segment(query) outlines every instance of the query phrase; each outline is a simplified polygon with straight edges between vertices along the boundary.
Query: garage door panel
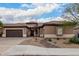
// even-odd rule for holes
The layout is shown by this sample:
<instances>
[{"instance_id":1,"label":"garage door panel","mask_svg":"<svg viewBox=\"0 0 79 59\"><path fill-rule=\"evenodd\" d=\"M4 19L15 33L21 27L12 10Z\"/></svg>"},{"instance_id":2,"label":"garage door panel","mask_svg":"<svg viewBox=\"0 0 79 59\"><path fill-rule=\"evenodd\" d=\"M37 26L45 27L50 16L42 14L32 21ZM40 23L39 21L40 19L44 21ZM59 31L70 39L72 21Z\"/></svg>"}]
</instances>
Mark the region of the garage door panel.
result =
<instances>
[{"instance_id":1,"label":"garage door panel","mask_svg":"<svg viewBox=\"0 0 79 59\"><path fill-rule=\"evenodd\" d=\"M23 37L23 35L22 30L6 30L6 37Z\"/></svg>"}]
</instances>

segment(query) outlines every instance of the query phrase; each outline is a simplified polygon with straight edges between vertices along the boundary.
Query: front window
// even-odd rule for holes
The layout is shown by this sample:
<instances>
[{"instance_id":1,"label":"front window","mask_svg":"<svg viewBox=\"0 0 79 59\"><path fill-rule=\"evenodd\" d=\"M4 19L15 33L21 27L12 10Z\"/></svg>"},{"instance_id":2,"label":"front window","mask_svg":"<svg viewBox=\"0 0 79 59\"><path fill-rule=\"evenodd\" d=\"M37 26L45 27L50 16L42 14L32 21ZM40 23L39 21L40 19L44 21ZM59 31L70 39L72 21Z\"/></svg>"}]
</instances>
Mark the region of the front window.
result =
<instances>
[{"instance_id":1,"label":"front window","mask_svg":"<svg viewBox=\"0 0 79 59\"><path fill-rule=\"evenodd\" d=\"M59 26L58 28L57 26L57 35L63 35L63 27Z\"/></svg>"}]
</instances>

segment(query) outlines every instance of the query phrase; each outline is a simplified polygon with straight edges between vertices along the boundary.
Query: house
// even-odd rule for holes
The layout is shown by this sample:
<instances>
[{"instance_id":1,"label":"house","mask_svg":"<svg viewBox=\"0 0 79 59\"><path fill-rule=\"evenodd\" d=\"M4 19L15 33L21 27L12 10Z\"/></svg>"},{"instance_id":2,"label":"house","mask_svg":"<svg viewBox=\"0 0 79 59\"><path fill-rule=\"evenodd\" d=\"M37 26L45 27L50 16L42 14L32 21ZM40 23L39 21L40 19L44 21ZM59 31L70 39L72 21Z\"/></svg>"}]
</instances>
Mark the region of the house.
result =
<instances>
[{"instance_id":1,"label":"house","mask_svg":"<svg viewBox=\"0 0 79 59\"><path fill-rule=\"evenodd\" d=\"M74 30L75 36L79 38L79 26L75 26L77 27L74 27Z\"/></svg>"},{"instance_id":2,"label":"house","mask_svg":"<svg viewBox=\"0 0 79 59\"><path fill-rule=\"evenodd\" d=\"M43 24L39 23L41 24L39 24L35 22L30 22L28 23L24 23L10 24L6 24L4 25L4 29L2 37L36 37L36 36L40 37L42 35L43 36L42 32L43 34L42 29L43 31ZM38 25L37 26L37 24L38 24Z\"/></svg>"},{"instance_id":3,"label":"house","mask_svg":"<svg viewBox=\"0 0 79 59\"><path fill-rule=\"evenodd\" d=\"M44 27L45 31L44 29L45 33L44 31L44 36L46 37L59 38L70 38L74 36L75 35L74 32L74 26L69 25L65 26L63 26L63 21L53 21L45 23L46 25Z\"/></svg>"},{"instance_id":4,"label":"house","mask_svg":"<svg viewBox=\"0 0 79 59\"><path fill-rule=\"evenodd\" d=\"M70 37L74 36L74 32L73 31L74 27L72 26L68 26L64 27L63 24L63 22L61 21L53 21L44 23L31 22L23 23L9 24L4 24L4 28L2 37L39 37L52 38L72 38Z\"/></svg>"}]
</instances>

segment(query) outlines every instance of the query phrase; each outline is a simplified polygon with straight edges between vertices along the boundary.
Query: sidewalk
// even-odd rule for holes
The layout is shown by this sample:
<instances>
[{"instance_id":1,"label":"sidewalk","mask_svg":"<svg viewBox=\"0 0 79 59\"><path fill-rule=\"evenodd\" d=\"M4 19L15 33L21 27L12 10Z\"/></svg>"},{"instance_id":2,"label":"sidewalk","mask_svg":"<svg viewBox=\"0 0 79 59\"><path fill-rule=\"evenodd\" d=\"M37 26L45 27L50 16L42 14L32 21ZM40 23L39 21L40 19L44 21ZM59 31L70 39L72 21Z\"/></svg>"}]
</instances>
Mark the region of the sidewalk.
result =
<instances>
[{"instance_id":1,"label":"sidewalk","mask_svg":"<svg viewBox=\"0 0 79 59\"><path fill-rule=\"evenodd\" d=\"M33 55L37 55L35 56L40 55L45 55L50 56L48 55L53 56L60 55L58 56L63 55L79 55L79 49L77 48L78 49L74 48L46 48L40 47L29 45L16 45L16 46L11 48L3 53L2 55L15 55L22 56Z\"/></svg>"}]
</instances>

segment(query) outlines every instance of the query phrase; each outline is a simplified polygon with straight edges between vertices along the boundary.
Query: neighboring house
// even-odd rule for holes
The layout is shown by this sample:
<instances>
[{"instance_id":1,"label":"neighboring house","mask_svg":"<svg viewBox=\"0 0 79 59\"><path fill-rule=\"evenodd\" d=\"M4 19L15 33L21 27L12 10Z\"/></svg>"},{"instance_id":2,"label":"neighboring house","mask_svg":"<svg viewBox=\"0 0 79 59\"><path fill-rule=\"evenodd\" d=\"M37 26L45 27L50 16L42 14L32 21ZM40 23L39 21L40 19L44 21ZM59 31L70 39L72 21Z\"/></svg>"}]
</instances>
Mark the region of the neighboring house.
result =
<instances>
[{"instance_id":1,"label":"neighboring house","mask_svg":"<svg viewBox=\"0 0 79 59\"><path fill-rule=\"evenodd\" d=\"M76 35L79 39L79 26L76 26L74 29L75 36Z\"/></svg>"},{"instance_id":2,"label":"neighboring house","mask_svg":"<svg viewBox=\"0 0 79 59\"><path fill-rule=\"evenodd\" d=\"M72 38L70 37L74 36L74 31L73 33L74 27L69 25L69 26L64 27L63 24L63 22L61 21L50 21L52 22L40 23L32 22L24 23L10 24L5 24L4 27L3 33L2 37L38 37L36 36L40 37L44 37L47 38L45 37L52 38Z\"/></svg>"},{"instance_id":3,"label":"neighboring house","mask_svg":"<svg viewBox=\"0 0 79 59\"><path fill-rule=\"evenodd\" d=\"M2 37L3 31L3 27L0 27L0 37Z\"/></svg>"}]
</instances>

